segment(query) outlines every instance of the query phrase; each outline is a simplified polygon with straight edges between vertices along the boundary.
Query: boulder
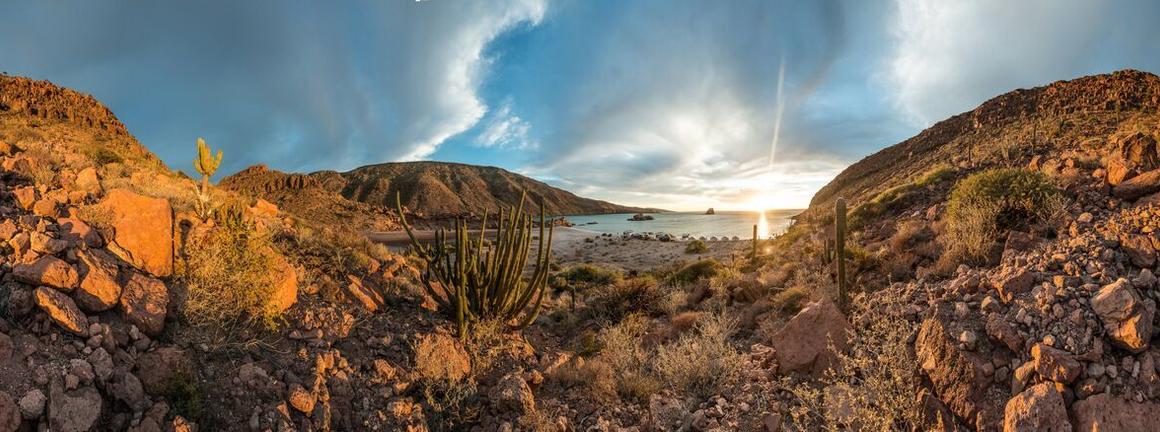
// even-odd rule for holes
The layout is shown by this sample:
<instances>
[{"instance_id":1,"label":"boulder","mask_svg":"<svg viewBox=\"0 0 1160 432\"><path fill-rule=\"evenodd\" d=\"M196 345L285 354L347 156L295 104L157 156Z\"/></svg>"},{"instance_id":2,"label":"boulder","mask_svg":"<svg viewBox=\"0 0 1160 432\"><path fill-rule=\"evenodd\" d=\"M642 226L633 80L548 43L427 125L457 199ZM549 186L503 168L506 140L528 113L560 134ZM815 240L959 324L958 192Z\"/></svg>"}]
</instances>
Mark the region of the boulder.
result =
<instances>
[{"instance_id":1,"label":"boulder","mask_svg":"<svg viewBox=\"0 0 1160 432\"><path fill-rule=\"evenodd\" d=\"M296 303L297 299L298 285L298 277L296 269L279 254L275 253L274 255L276 261L275 268L275 288L268 305L276 312L282 312L286 310Z\"/></svg>"},{"instance_id":2,"label":"boulder","mask_svg":"<svg viewBox=\"0 0 1160 432\"><path fill-rule=\"evenodd\" d=\"M155 350L147 352L141 355L136 364L138 370L136 374L147 392L152 395L159 395L164 392L167 384L184 377L192 377L194 372L192 360L182 349L175 347L160 347Z\"/></svg>"},{"instance_id":3,"label":"boulder","mask_svg":"<svg viewBox=\"0 0 1160 432\"><path fill-rule=\"evenodd\" d=\"M75 304L73 300L66 295L54 289L46 287L37 287L34 292L36 304L58 325L69 332L79 336L87 336L88 324L86 317Z\"/></svg>"},{"instance_id":4,"label":"boulder","mask_svg":"<svg viewBox=\"0 0 1160 432\"><path fill-rule=\"evenodd\" d=\"M1006 405L1003 426L1005 432L1022 431L1070 432L1073 428L1069 421L1064 399L1059 390L1052 383L1042 383L1031 387L1010 399Z\"/></svg>"},{"instance_id":5,"label":"boulder","mask_svg":"<svg viewBox=\"0 0 1160 432\"><path fill-rule=\"evenodd\" d=\"M1148 170L1160 167L1160 152L1157 148L1157 142L1155 138L1141 132L1136 132L1124 136L1120 139L1117 146L1121 157L1126 161L1145 170Z\"/></svg>"},{"instance_id":6,"label":"boulder","mask_svg":"<svg viewBox=\"0 0 1160 432\"><path fill-rule=\"evenodd\" d=\"M1072 383L1084 369L1083 364L1076 359L1071 353L1039 343L1031 347L1032 361L1039 375L1049 380L1066 384Z\"/></svg>"},{"instance_id":7,"label":"boulder","mask_svg":"<svg viewBox=\"0 0 1160 432\"><path fill-rule=\"evenodd\" d=\"M111 387L111 394L117 400L122 402L134 412L143 412L147 407L143 385L139 379L133 374L127 371L122 371L117 373L116 378Z\"/></svg>"},{"instance_id":8,"label":"boulder","mask_svg":"<svg viewBox=\"0 0 1160 432\"><path fill-rule=\"evenodd\" d=\"M36 189L30 185L13 189L12 192L16 202L23 210L30 210L35 203L37 198Z\"/></svg>"},{"instance_id":9,"label":"boulder","mask_svg":"<svg viewBox=\"0 0 1160 432\"><path fill-rule=\"evenodd\" d=\"M497 412L513 412L521 416L534 413L536 409L534 396L527 382L517 374L511 373L500 379L492 389L489 396L494 408Z\"/></svg>"},{"instance_id":10,"label":"boulder","mask_svg":"<svg viewBox=\"0 0 1160 432\"><path fill-rule=\"evenodd\" d=\"M1160 403L1148 401L1143 403L1139 403L1118 397L1108 393L1101 393L1076 402L1072 404L1072 410L1074 417L1075 432L1105 432L1156 431L1160 430Z\"/></svg>"},{"instance_id":11,"label":"boulder","mask_svg":"<svg viewBox=\"0 0 1160 432\"><path fill-rule=\"evenodd\" d=\"M19 401L19 407L22 415L25 419L34 420L39 418L43 414L47 398L41 390L35 388L28 391Z\"/></svg>"},{"instance_id":12,"label":"boulder","mask_svg":"<svg viewBox=\"0 0 1160 432\"><path fill-rule=\"evenodd\" d=\"M127 320L147 334L154 336L160 334L163 329L169 301L168 290L165 284L160 280L134 271L124 286L120 299L120 304Z\"/></svg>"},{"instance_id":13,"label":"boulder","mask_svg":"<svg viewBox=\"0 0 1160 432\"><path fill-rule=\"evenodd\" d=\"M19 428L23 417L18 406L11 396L4 391L0 391L0 432L16 432Z\"/></svg>"},{"instance_id":14,"label":"boulder","mask_svg":"<svg viewBox=\"0 0 1160 432\"><path fill-rule=\"evenodd\" d=\"M471 372L471 363L469 355L459 341L448 335L436 333L420 336L415 349L415 371L422 377L436 380L453 381L458 381L466 377Z\"/></svg>"},{"instance_id":15,"label":"boulder","mask_svg":"<svg viewBox=\"0 0 1160 432\"><path fill-rule=\"evenodd\" d=\"M1126 279L1122 278L1102 288L1091 298L1091 305L1103 324L1108 336L1115 345L1136 353L1142 352L1148 348L1153 329L1152 324L1154 312L1143 301L1141 296Z\"/></svg>"},{"instance_id":16,"label":"boulder","mask_svg":"<svg viewBox=\"0 0 1160 432\"><path fill-rule=\"evenodd\" d=\"M112 308L118 304L122 293L122 287L119 269L113 256L102 250L96 249L78 250L79 267L82 274L81 281L73 295L78 306L82 309L89 312L101 312Z\"/></svg>"},{"instance_id":17,"label":"boulder","mask_svg":"<svg viewBox=\"0 0 1160 432\"><path fill-rule=\"evenodd\" d=\"M772 337L771 344L775 349L780 372L806 372L817 375L836 364L836 354L829 349L831 342L837 351L845 351L848 346L848 333L852 328L846 318L831 301L825 300L809 304L796 315L779 331Z\"/></svg>"},{"instance_id":18,"label":"boulder","mask_svg":"<svg viewBox=\"0 0 1160 432\"><path fill-rule=\"evenodd\" d=\"M1113 158L1107 161L1106 178L1107 183L1113 186L1119 185L1126 180L1138 174L1137 170L1127 161L1121 158Z\"/></svg>"},{"instance_id":19,"label":"boulder","mask_svg":"<svg viewBox=\"0 0 1160 432\"><path fill-rule=\"evenodd\" d=\"M99 233L88 224L78 219L70 218L58 219L60 239L69 243L72 247L77 248L84 246L91 248L99 248L104 245Z\"/></svg>"},{"instance_id":20,"label":"boulder","mask_svg":"<svg viewBox=\"0 0 1160 432\"><path fill-rule=\"evenodd\" d=\"M371 287L367 286L362 279L352 275L347 275L348 283L346 286L346 291L348 298L365 309L370 312L376 312L384 306L385 301L379 293Z\"/></svg>"},{"instance_id":21,"label":"boulder","mask_svg":"<svg viewBox=\"0 0 1160 432\"><path fill-rule=\"evenodd\" d=\"M1001 299L1005 302L1010 302L1014 295L1028 291L1035 282L1034 274L1026 270L1018 270L1004 275L995 283L995 287L998 292Z\"/></svg>"},{"instance_id":22,"label":"boulder","mask_svg":"<svg viewBox=\"0 0 1160 432\"><path fill-rule=\"evenodd\" d=\"M1112 188L1112 193L1115 197L1131 201L1155 193L1160 192L1160 169L1155 169L1141 174L1124 181Z\"/></svg>"},{"instance_id":23,"label":"boulder","mask_svg":"<svg viewBox=\"0 0 1160 432\"><path fill-rule=\"evenodd\" d=\"M48 286L64 290L71 290L77 286L79 279L77 272L70 264L53 256L44 256L31 263L21 263L13 266L12 273L17 280L31 285L42 286Z\"/></svg>"},{"instance_id":24,"label":"boulder","mask_svg":"<svg viewBox=\"0 0 1160 432\"><path fill-rule=\"evenodd\" d=\"M1148 236L1132 234L1121 237L1121 246L1127 254L1132 265L1142 268L1152 268L1156 261L1156 253L1151 240Z\"/></svg>"},{"instance_id":25,"label":"boulder","mask_svg":"<svg viewBox=\"0 0 1160 432\"><path fill-rule=\"evenodd\" d=\"M100 193L102 189L96 169L93 167L88 167L78 172L74 184L77 188L79 190L90 193Z\"/></svg>"},{"instance_id":26,"label":"boulder","mask_svg":"<svg viewBox=\"0 0 1160 432\"><path fill-rule=\"evenodd\" d=\"M113 229L113 237L108 246L109 250L126 262L155 276L164 277L171 275L173 270L173 235L174 229L172 209L168 200L143 196L125 189L114 189L106 194L100 205L110 216L110 225Z\"/></svg>"},{"instance_id":27,"label":"boulder","mask_svg":"<svg viewBox=\"0 0 1160 432\"><path fill-rule=\"evenodd\" d=\"M965 420L967 424L981 430L991 430L998 427L1002 418L1002 398L992 394L993 373L987 373L993 369L991 356L961 348L957 337L963 332L962 321L957 318L950 303L943 302L936 305L921 325L915 343L916 360L930 380L934 392L952 413Z\"/></svg>"},{"instance_id":28,"label":"boulder","mask_svg":"<svg viewBox=\"0 0 1160 432\"><path fill-rule=\"evenodd\" d=\"M90 386L83 387L72 391L66 391L59 382L53 382L50 389L48 409L49 430L56 432L86 432L92 429L102 410L102 399L97 390Z\"/></svg>"},{"instance_id":29,"label":"boulder","mask_svg":"<svg viewBox=\"0 0 1160 432\"><path fill-rule=\"evenodd\" d=\"M315 405L317 401L317 396L306 389L302 385L295 383L290 386L288 400L290 406L303 413L309 416L314 410Z\"/></svg>"}]
</instances>

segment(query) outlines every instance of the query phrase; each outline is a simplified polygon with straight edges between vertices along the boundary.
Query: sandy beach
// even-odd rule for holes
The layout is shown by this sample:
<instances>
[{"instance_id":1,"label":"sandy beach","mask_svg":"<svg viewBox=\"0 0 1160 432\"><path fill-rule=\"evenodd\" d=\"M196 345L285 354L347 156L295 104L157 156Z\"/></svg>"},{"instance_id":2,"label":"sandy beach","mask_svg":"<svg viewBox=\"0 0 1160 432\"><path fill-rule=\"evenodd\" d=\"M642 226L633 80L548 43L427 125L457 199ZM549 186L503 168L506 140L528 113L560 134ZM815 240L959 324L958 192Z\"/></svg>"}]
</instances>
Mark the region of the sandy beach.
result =
<instances>
[{"instance_id":1,"label":"sandy beach","mask_svg":"<svg viewBox=\"0 0 1160 432\"><path fill-rule=\"evenodd\" d=\"M608 235L571 227L555 227L552 248L555 262L565 267L583 263L631 271L643 271L680 262L685 262L710 257L720 260L728 260L734 256L741 257L750 245L750 240L731 241L707 241L708 252L701 254L685 254L686 240L664 241L623 238L619 235ZM368 238L395 248L404 248L410 243L405 231L367 232ZM435 230L415 230L415 236L422 241L429 241L434 238ZM479 230L471 230L472 235L478 235ZM489 235L494 235L494 230L489 230Z\"/></svg>"}]
</instances>

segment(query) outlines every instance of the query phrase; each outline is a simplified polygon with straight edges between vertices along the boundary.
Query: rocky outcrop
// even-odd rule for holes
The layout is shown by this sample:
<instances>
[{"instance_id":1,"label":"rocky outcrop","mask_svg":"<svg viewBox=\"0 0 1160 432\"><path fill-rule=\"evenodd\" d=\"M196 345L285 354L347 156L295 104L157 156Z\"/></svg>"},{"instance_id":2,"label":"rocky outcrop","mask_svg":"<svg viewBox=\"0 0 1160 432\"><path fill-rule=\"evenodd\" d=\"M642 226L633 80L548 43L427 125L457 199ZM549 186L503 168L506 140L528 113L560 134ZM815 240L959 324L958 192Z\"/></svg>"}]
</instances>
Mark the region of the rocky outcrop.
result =
<instances>
[{"instance_id":1,"label":"rocky outcrop","mask_svg":"<svg viewBox=\"0 0 1160 432\"><path fill-rule=\"evenodd\" d=\"M839 352L847 350L851 326L844 316L831 301L822 301L809 304L804 308L773 336L771 344L775 349L780 372L803 372L819 374L836 364L836 354L829 349L830 343Z\"/></svg>"},{"instance_id":2,"label":"rocky outcrop","mask_svg":"<svg viewBox=\"0 0 1160 432\"><path fill-rule=\"evenodd\" d=\"M110 217L109 223L113 230L113 237L108 246L109 250L126 262L155 276L164 277L171 275L173 271L174 245L173 241L174 221L172 210L168 200L143 196L125 189L115 189L108 192L100 204Z\"/></svg>"},{"instance_id":3,"label":"rocky outcrop","mask_svg":"<svg viewBox=\"0 0 1160 432\"><path fill-rule=\"evenodd\" d=\"M960 346L961 334L974 331L962 329L963 323L957 320L949 307L945 304L939 303L921 325L915 343L915 354L921 368L928 376L936 394L955 415L981 430L990 430L996 428L1002 416L1002 404L1005 399L989 393L992 386L992 379L986 371L993 368L990 358Z\"/></svg>"},{"instance_id":4,"label":"rocky outcrop","mask_svg":"<svg viewBox=\"0 0 1160 432\"><path fill-rule=\"evenodd\" d=\"M1116 185L1112 191L1113 195L1119 198L1127 200L1135 200L1155 193L1160 192L1160 169L1156 169L1131 178Z\"/></svg>"},{"instance_id":5,"label":"rocky outcrop","mask_svg":"<svg viewBox=\"0 0 1160 432\"><path fill-rule=\"evenodd\" d=\"M80 284L74 294L77 305L82 309L89 312L101 312L112 308L118 304L122 293L122 286L119 269L114 257L100 249L86 249L78 252L78 256L82 275Z\"/></svg>"},{"instance_id":6,"label":"rocky outcrop","mask_svg":"<svg viewBox=\"0 0 1160 432\"><path fill-rule=\"evenodd\" d=\"M124 126L111 111L90 95L59 87L49 82L18 77L0 76L0 112L25 115L42 119L66 121L79 126L97 129L119 135L129 135Z\"/></svg>"}]
</instances>

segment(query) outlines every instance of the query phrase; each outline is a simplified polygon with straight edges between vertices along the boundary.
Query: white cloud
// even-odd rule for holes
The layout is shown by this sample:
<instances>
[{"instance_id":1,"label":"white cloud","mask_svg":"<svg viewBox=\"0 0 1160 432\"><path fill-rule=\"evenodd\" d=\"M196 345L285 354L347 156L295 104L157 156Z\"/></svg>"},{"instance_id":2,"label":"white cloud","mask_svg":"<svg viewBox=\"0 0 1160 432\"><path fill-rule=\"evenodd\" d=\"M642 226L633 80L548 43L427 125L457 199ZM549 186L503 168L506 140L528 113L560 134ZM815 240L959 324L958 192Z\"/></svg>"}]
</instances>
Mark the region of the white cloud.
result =
<instances>
[{"instance_id":1,"label":"white cloud","mask_svg":"<svg viewBox=\"0 0 1160 432\"><path fill-rule=\"evenodd\" d=\"M510 99L503 103L500 107L489 114L489 118L482 123L482 129L473 144L478 147L492 148L532 149L538 147L538 143L531 138L529 134L532 125L512 112L512 103Z\"/></svg>"}]
</instances>

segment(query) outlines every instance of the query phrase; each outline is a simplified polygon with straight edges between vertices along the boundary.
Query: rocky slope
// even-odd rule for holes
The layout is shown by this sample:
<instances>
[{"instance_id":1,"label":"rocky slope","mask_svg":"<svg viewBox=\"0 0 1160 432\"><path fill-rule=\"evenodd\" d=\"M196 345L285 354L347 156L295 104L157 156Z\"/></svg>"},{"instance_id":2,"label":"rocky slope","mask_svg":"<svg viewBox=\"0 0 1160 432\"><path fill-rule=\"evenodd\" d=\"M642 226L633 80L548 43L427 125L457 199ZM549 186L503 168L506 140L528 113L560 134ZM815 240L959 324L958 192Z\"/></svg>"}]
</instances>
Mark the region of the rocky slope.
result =
<instances>
[{"instance_id":1,"label":"rocky slope","mask_svg":"<svg viewBox=\"0 0 1160 432\"><path fill-rule=\"evenodd\" d=\"M269 169L264 165L255 165L223 179L219 183L219 187L270 201L282 209L300 218L328 226L348 226L367 230L384 231L401 229L391 207L378 206L347 199L336 191L326 188L317 176L305 174L291 174Z\"/></svg>"}]
</instances>

